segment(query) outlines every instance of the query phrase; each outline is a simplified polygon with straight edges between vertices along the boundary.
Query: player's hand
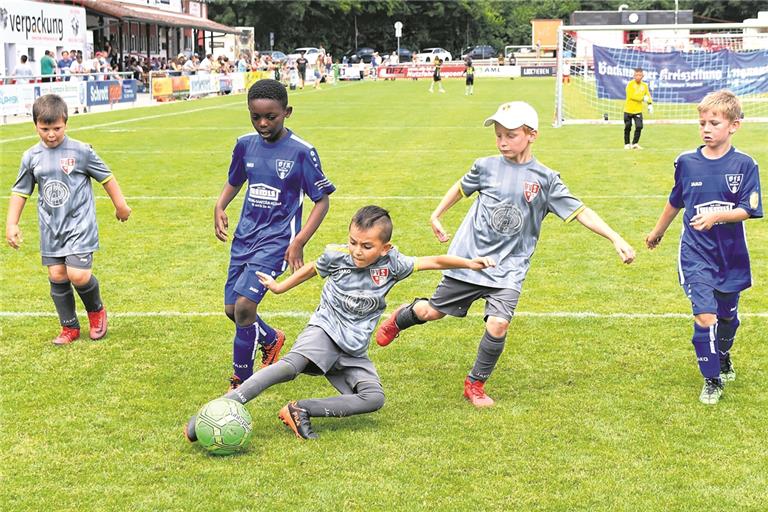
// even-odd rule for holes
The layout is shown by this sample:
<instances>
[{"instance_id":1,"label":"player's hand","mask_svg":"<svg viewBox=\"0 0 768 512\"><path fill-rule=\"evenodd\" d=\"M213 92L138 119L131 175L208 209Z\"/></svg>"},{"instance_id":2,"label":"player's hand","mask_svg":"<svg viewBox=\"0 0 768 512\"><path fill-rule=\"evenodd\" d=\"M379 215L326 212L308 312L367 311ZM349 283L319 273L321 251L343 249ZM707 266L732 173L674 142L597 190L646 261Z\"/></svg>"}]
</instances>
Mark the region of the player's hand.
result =
<instances>
[{"instance_id":1,"label":"player's hand","mask_svg":"<svg viewBox=\"0 0 768 512\"><path fill-rule=\"evenodd\" d=\"M653 106L652 104L648 104L648 112L649 114L653 114Z\"/></svg>"},{"instance_id":2,"label":"player's hand","mask_svg":"<svg viewBox=\"0 0 768 512\"><path fill-rule=\"evenodd\" d=\"M223 242L226 242L228 238L228 217L223 209L215 209L214 216L214 222L215 234L216 238Z\"/></svg>"},{"instance_id":3,"label":"player's hand","mask_svg":"<svg viewBox=\"0 0 768 512\"><path fill-rule=\"evenodd\" d=\"M296 271L304 265L303 254L303 249L304 245L298 239L294 239L291 243L286 251L284 259L288 262L289 267L292 272Z\"/></svg>"},{"instance_id":4,"label":"player's hand","mask_svg":"<svg viewBox=\"0 0 768 512\"><path fill-rule=\"evenodd\" d=\"M275 292L275 288L277 287L277 283L273 277L269 275L262 272L256 271L256 274L261 284L270 290L270 291Z\"/></svg>"},{"instance_id":5,"label":"player's hand","mask_svg":"<svg viewBox=\"0 0 768 512\"><path fill-rule=\"evenodd\" d=\"M697 214L691 218L690 224L695 230L700 231L708 231L715 225L717 220L715 215L709 214Z\"/></svg>"},{"instance_id":6,"label":"player's hand","mask_svg":"<svg viewBox=\"0 0 768 512\"><path fill-rule=\"evenodd\" d=\"M614 247L617 252L623 263L628 264L632 263L635 260L636 256L634 249L624 240L620 238L614 242Z\"/></svg>"},{"instance_id":7,"label":"player's hand","mask_svg":"<svg viewBox=\"0 0 768 512\"><path fill-rule=\"evenodd\" d=\"M115 215L118 220L122 222L127 221L131 214L133 210L126 204L124 204L119 207L117 207Z\"/></svg>"},{"instance_id":8,"label":"player's hand","mask_svg":"<svg viewBox=\"0 0 768 512\"><path fill-rule=\"evenodd\" d=\"M20 229L18 225L14 224L6 226L6 240L9 245L10 246L15 249L19 249L20 246L23 241Z\"/></svg>"},{"instance_id":9,"label":"player's hand","mask_svg":"<svg viewBox=\"0 0 768 512\"><path fill-rule=\"evenodd\" d=\"M480 257L471 259L469 269L476 270L481 270L487 268L496 266L496 262L492 258L488 257Z\"/></svg>"},{"instance_id":10,"label":"player's hand","mask_svg":"<svg viewBox=\"0 0 768 512\"><path fill-rule=\"evenodd\" d=\"M445 243L449 240L451 235L445 231L441 223L436 217L431 220L431 227L435 236L441 243Z\"/></svg>"},{"instance_id":11,"label":"player's hand","mask_svg":"<svg viewBox=\"0 0 768 512\"><path fill-rule=\"evenodd\" d=\"M663 234L657 234L653 232L646 236L645 241L646 247L650 250L655 249L661 242L663 238Z\"/></svg>"}]
</instances>

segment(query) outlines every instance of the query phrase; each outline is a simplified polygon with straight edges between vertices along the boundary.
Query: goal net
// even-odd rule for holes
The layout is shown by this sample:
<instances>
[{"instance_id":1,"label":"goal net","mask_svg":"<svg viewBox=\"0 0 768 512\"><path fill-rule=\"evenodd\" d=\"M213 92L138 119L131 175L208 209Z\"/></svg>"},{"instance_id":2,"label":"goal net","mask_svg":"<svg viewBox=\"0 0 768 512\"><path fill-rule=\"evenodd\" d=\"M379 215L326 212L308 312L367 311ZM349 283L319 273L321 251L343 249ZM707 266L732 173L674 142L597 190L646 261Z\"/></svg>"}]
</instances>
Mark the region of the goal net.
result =
<instances>
[{"instance_id":1,"label":"goal net","mask_svg":"<svg viewBox=\"0 0 768 512\"><path fill-rule=\"evenodd\" d=\"M705 24L625 26L563 26L559 32L555 116L554 125L596 123L622 123L626 84L633 78L635 68L643 68L645 81L649 86L653 102L653 115L644 109L644 123L698 123L697 104L707 93L728 88L741 99L745 121L768 122L768 23L761 20L761 24Z\"/></svg>"}]
</instances>

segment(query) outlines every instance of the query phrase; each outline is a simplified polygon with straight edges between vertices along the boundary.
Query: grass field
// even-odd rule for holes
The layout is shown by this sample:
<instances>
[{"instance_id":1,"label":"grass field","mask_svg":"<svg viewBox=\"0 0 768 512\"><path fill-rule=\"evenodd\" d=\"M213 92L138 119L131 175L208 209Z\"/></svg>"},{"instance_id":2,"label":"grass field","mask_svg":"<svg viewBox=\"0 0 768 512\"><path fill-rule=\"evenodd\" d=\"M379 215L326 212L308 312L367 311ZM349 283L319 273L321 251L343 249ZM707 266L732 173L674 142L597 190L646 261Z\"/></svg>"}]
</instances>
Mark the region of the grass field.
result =
<instances>
[{"instance_id":1,"label":"grass field","mask_svg":"<svg viewBox=\"0 0 768 512\"><path fill-rule=\"evenodd\" d=\"M223 184L235 138L251 130L243 95L70 118L69 135L92 144L117 175L134 213L127 224L118 223L103 190L97 190L101 246L94 263L111 320L109 337L101 342L80 341L63 349L49 344L58 329L44 268L40 265L35 201L29 201L22 217L24 244L20 251L0 250L0 511L45 510L243 510L718 510L763 511L768 503L768 292L768 223L747 222L755 286L741 297L742 324L733 353L738 376L716 407L698 403L701 382L690 340L689 306L676 281L677 227L654 253L641 245L660 212L672 183L672 162L678 153L699 144L696 126L649 126L642 137L646 151L624 151L621 126L550 127L554 84L548 79L478 80L473 97L463 96L463 82L446 80L447 94L428 94L426 81L357 83L291 93L294 114L286 124L317 147L327 175L337 186L327 218L304 252L313 260L327 243L344 243L350 215L362 205L374 203L390 209L395 223L394 241L405 254L428 255L446 251L432 236L427 218L443 194L478 157L496 153L492 131L481 124L503 100L526 99L539 110L542 126L533 153L561 174L571 189L636 247L637 263L624 267L610 244L577 224L567 224L548 216L503 357L487 387L498 406L476 411L461 398L463 378L471 367L483 328L480 303L466 320L447 319L407 331L391 347L369 349L387 392L387 405L376 414L340 419L314 419L318 442L297 441L275 416L288 400L333 394L325 379L305 376L268 390L248 405L255 424L255 440L243 454L221 458L209 456L183 439L182 426L191 413L225 390L230 373L232 326L222 313L222 289L228 262L228 247L214 239L212 210ZM316 278L284 295L267 297L261 309L266 319L295 339L318 301L322 279ZM0 128L2 219L22 152L37 140L31 123ZM768 128L749 124L735 136L735 145L763 163L762 183L768 183ZM433 292L440 273L420 272L391 291L387 308ZM447 214L444 224L453 232L472 201L464 200ZM242 198L231 206L232 227Z\"/></svg>"}]
</instances>

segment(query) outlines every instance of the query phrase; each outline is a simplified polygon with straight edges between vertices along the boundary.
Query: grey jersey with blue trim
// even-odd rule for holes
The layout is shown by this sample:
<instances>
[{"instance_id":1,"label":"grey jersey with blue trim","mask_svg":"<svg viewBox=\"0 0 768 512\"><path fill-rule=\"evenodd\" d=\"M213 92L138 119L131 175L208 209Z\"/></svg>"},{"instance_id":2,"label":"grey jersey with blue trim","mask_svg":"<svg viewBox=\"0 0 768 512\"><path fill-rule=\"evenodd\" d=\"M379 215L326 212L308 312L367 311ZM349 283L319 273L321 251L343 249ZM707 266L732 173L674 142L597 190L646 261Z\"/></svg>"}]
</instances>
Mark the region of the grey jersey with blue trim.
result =
<instances>
[{"instance_id":1,"label":"grey jersey with blue trim","mask_svg":"<svg viewBox=\"0 0 768 512\"><path fill-rule=\"evenodd\" d=\"M402 255L394 248L371 265L363 268L356 267L345 245L329 245L315 263L316 272L326 280L323 286L320 303L310 320L308 325L314 325L322 328L342 350L354 356L361 356L366 353L371 336L379 319L386 307L385 296L395 284L411 275L415 267L415 258Z\"/></svg>"},{"instance_id":2,"label":"grey jersey with blue trim","mask_svg":"<svg viewBox=\"0 0 768 512\"><path fill-rule=\"evenodd\" d=\"M477 192L478 196L456 232L449 249L449 254L469 258L491 256L496 262L496 266L479 271L464 269L444 270L444 275L463 281L489 287L514 289L520 291L539 237L543 219L550 211L564 220L571 220L583 207L582 202L573 196L560 178L559 174L538 162L535 158L524 164L512 163L500 155L478 159L459 182L462 194L467 197Z\"/></svg>"},{"instance_id":3,"label":"grey jersey with blue trim","mask_svg":"<svg viewBox=\"0 0 768 512\"><path fill-rule=\"evenodd\" d=\"M103 184L112 177L110 170L88 144L66 137L57 148L47 148L42 141L26 151L23 155L17 179L11 192L27 199L38 185L38 215L40 231L40 255L56 257L92 252L98 249L98 234L91 178Z\"/></svg>"}]
</instances>

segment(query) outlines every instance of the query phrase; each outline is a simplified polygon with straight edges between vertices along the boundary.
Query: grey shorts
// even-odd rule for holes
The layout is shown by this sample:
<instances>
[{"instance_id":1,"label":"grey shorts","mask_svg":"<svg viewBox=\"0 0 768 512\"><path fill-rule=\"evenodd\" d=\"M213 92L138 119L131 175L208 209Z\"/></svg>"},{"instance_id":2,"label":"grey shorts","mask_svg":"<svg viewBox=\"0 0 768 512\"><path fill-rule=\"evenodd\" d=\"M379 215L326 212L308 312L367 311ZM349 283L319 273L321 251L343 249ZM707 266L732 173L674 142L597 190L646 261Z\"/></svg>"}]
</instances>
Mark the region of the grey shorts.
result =
<instances>
[{"instance_id":1,"label":"grey shorts","mask_svg":"<svg viewBox=\"0 0 768 512\"><path fill-rule=\"evenodd\" d=\"M513 315L520 297L520 292L516 290L507 288L495 288L478 285L443 276L429 303L433 308L442 313L457 317L465 317L472 303L483 298L486 302L484 320L491 316L498 317L510 321Z\"/></svg>"},{"instance_id":2,"label":"grey shorts","mask_svg":"<svg viewBox=\"0 0 768 512\"><path fill-rule=\"evenodd\" d=\"M91 269L93 264L93 253L84 253L82 254L74 254L60 257L42 256L42 265L45 266L61 265L62 264L74 268L85 270Z\"/></svg>"},{"instance_id":3,"label":"grey shorts","mask_svg":"<svg viewBox=\"0 0 768 512\"><path fill-rule=\"evenodd\" d=\"M353 356L343 351L327 334L322 328L310 324L298 336L290 352L295 352L309 359L311 363L305 369L303 373L314 375L325 375L326 379L342 394L354 394L358 384L362 382L374 382L381 385L380 379L372 362L367 356Z\"/></svg>"}]
</instances>

